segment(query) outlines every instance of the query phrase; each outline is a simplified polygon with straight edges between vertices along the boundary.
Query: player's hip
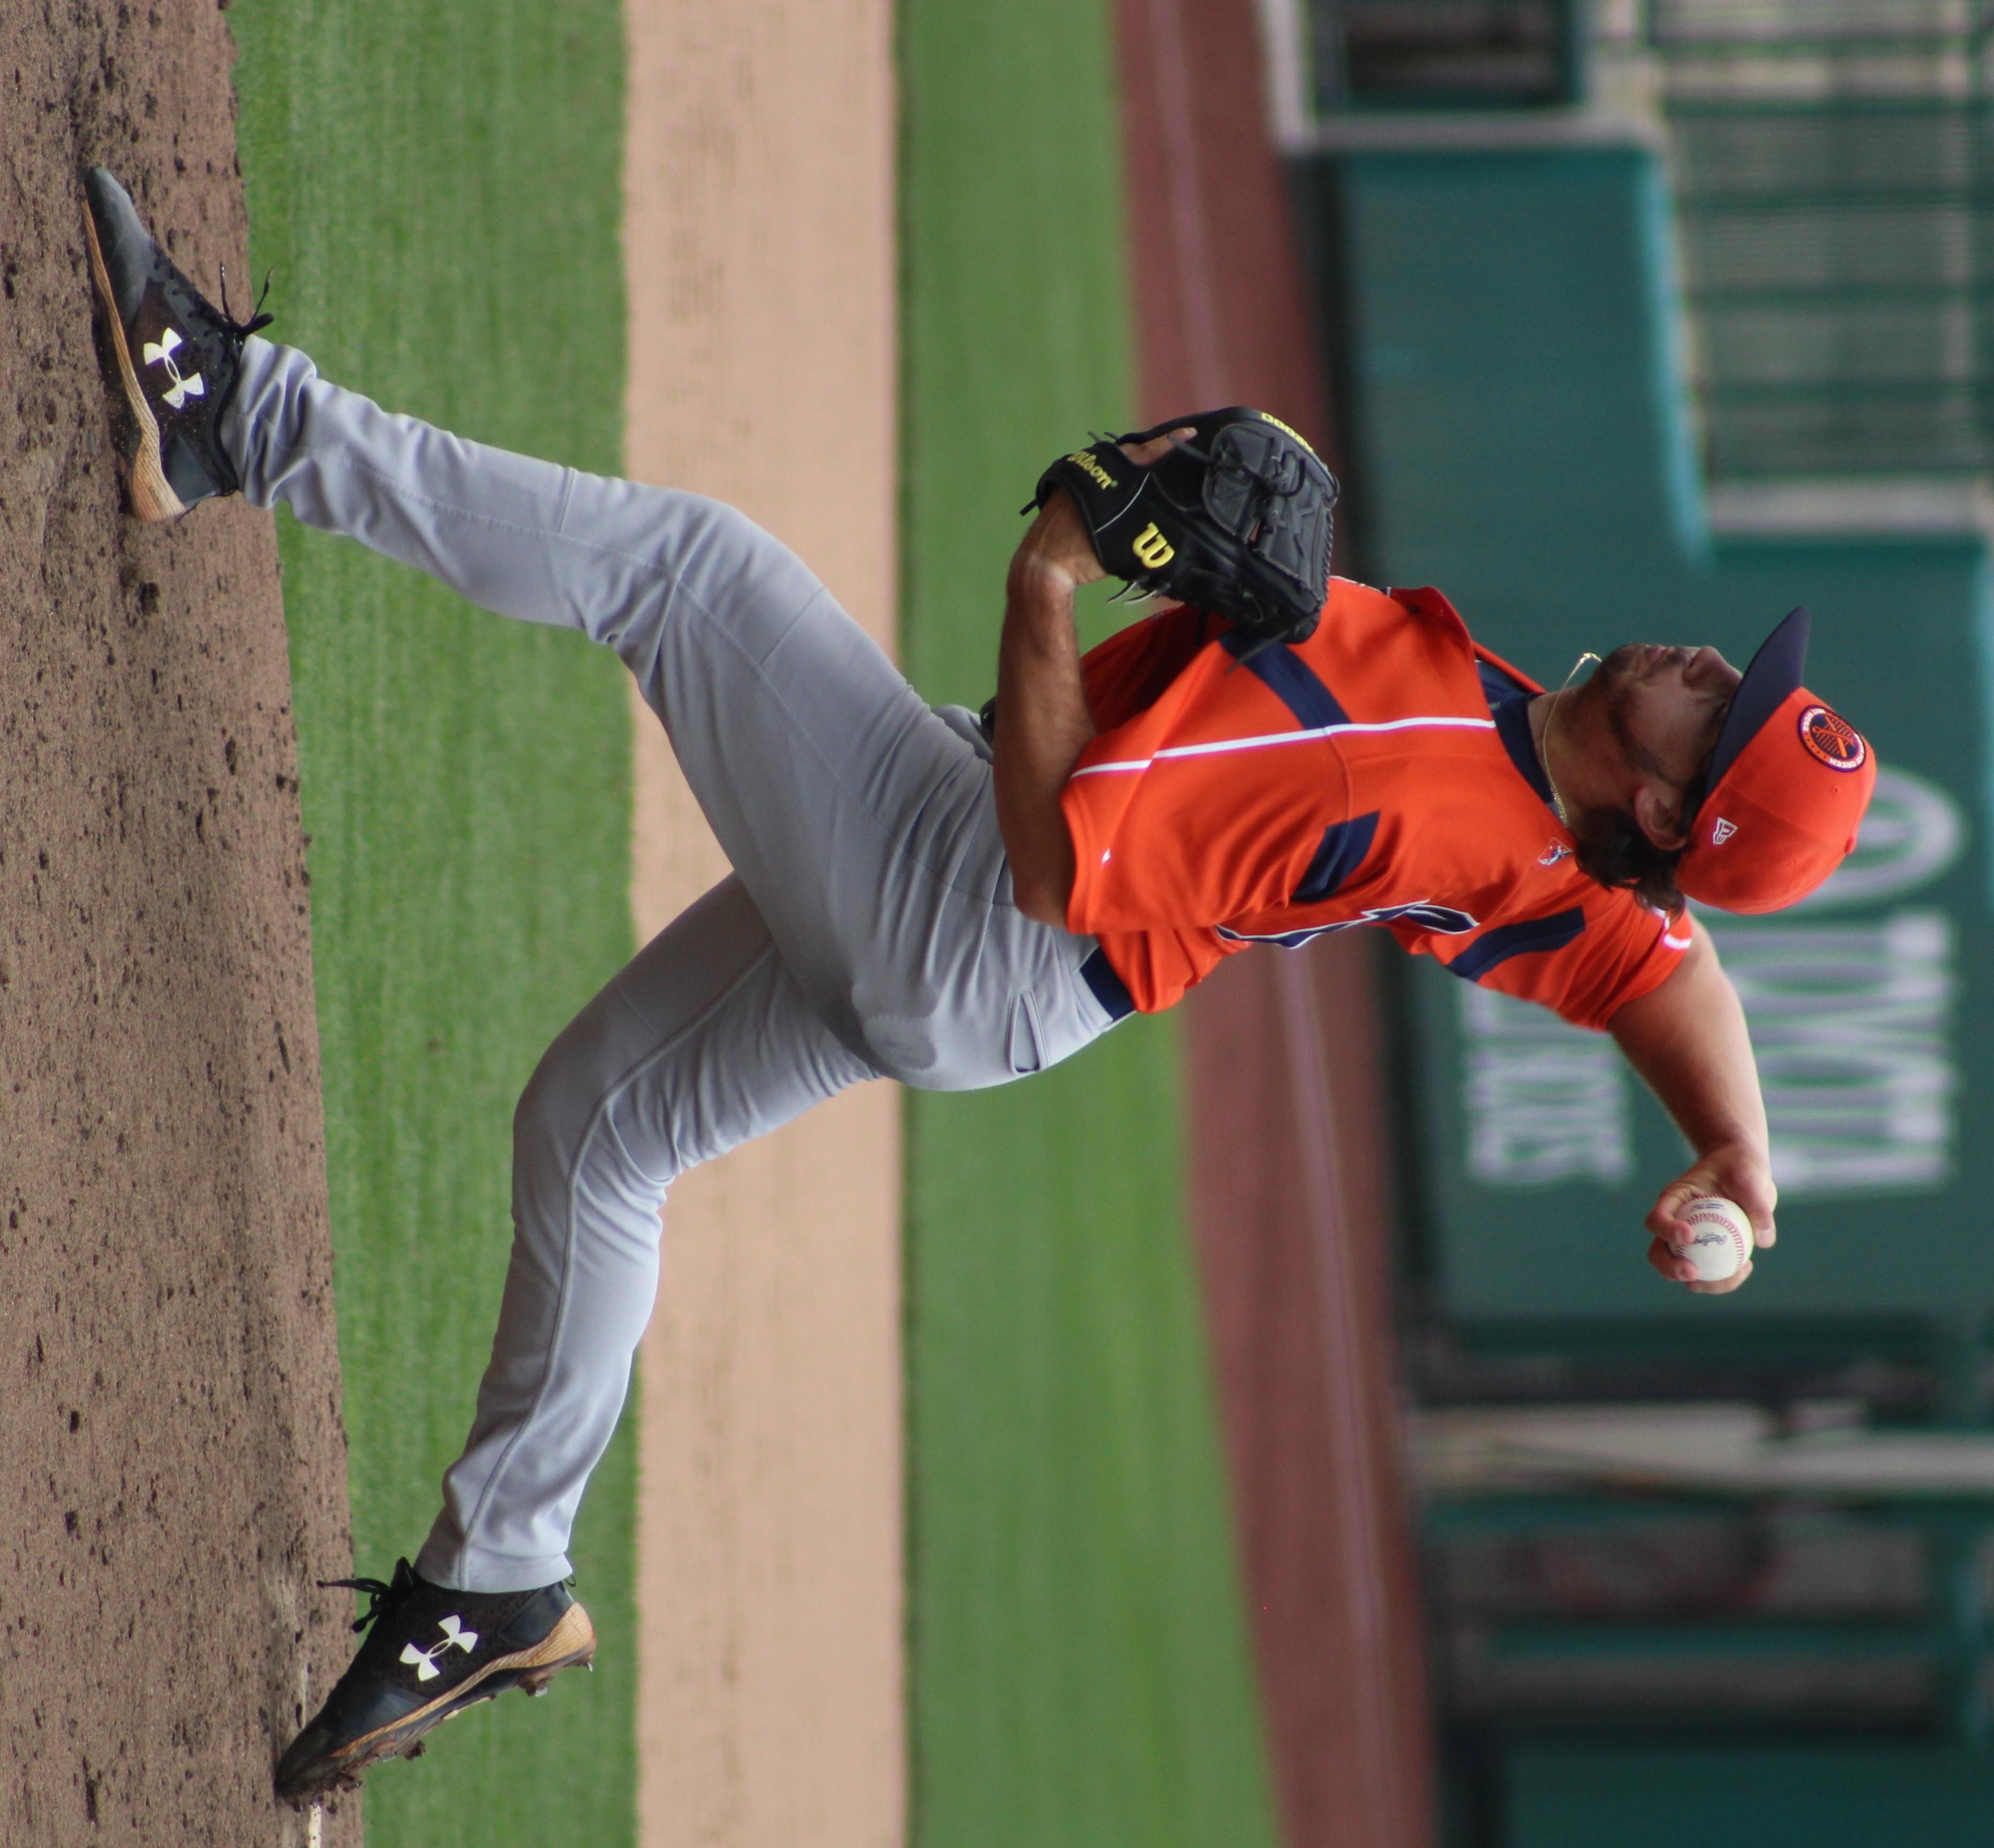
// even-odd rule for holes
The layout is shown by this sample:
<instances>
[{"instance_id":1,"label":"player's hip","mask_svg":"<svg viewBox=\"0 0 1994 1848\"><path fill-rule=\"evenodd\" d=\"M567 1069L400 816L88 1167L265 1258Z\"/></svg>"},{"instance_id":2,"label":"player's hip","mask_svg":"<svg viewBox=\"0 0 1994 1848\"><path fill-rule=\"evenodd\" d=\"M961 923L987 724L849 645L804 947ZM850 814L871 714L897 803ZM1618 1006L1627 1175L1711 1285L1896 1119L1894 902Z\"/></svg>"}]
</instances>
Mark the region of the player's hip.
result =
<instances>
[{"instance_id":1,"label":"player's hip","mask_svg":"<svg viewBox=\"0 0 1994 1848\"><path fill-rule=\"evenodd\" d=\"M976 1089L1031 1074L1072 1055L1132 1010L1128 997L1094 939L1034 921L1017 909L997 821L988 763L967 750L955 758L896 853L871 865L872 886L829 894L822 927L791 934L776 924L778 945L821 1016L848 1047L889 1075L920 1089Z\"/></svg>"},{"instance_id":2,"label":"player's hip","mask_svg":"<svg viewBox=\"0 0 1994 1848\"><path fill-rule=\"evenodd\" d=\"M915 971L863 970L823 1013L834 1033L886 1075L923 1090L968 1090L1006 1083L1057 1065L1082 1049L1132 1010L1095 941L1037 924L1012 909L1009 916L992 917L977 932L975 951L935 956Z\"/></svg>"}]
</instances>

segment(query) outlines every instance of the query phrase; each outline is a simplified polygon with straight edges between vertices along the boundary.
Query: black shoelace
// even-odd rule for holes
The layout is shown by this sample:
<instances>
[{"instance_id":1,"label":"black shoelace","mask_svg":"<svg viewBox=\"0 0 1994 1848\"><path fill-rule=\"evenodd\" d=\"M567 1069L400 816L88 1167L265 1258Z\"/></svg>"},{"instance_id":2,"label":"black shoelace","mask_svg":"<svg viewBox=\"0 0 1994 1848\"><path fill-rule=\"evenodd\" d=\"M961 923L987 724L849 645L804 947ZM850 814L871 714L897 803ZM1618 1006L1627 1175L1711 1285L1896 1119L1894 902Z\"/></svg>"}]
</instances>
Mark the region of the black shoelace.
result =
<instances>
[{"instance_id":1,"label":"black shoelace","mask_svg":"<svg viewBox=\"0 0 1994 1848\"><path fill-rule=\"evenodd\" d=\"M274 315L261 311L269 293L274 270L266 271L266 280L253 307L251 318L245 322L236 323L229 305L225 263L220 269L222 321L231 333L241 341L273 323ZM379 1581L326 1581L326 1584L350 1585L358 1589L379 1584Z\"/></svg>"},{"instance_id":2,"label":"black shoelace","mask_svg":"<svg viewBox=\"0 0 1994 1848\"><path fill-rule=\"evenodd\" d=\"M394 1581L391 1583L367 1577L317 1582L321 1589L348 1588L365 1593L371 1599L368 1610L350 1627L357 1634L384 1615L392 1611L415 1586L413 1574L407 1570L406 1562L399 1562Z\"/></svg>"}]
</instances>

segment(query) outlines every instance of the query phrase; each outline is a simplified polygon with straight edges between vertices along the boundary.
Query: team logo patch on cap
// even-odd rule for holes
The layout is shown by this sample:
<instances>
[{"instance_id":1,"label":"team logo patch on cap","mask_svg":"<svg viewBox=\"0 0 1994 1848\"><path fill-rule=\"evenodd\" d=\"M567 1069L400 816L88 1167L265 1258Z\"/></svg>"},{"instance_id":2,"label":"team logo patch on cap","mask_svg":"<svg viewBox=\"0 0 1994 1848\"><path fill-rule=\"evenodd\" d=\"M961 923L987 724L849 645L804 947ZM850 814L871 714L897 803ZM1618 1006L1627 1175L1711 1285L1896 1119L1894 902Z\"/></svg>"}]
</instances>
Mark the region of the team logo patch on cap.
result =
<instances>
[{"instance_id":1,"label":"team logo patch on cap","mask_svg":"<svg viewBox=\"0 0 1994 1848\"><path fill-rule=\"evenodd\" d=\"M1847 773L1858 770L1867 759L1866 743L1852 726L1826 707L1817 705L1807 708L1800 716L1798 727L1801 742L1816 759L1835 771Z\"/></svg>"},{"instance_id":2,"label":"team logo patch on cap","mask_svg":"<svg viewBox=\"0 0 1994 1848\"><path fill-rule=\"evenodd\" d=\"M1736 825L1725 818L1718 817L1715 820L1711 832L1711 845L1721 846L1728 841L1737 831Z\"/></svg>"}]
</instances>

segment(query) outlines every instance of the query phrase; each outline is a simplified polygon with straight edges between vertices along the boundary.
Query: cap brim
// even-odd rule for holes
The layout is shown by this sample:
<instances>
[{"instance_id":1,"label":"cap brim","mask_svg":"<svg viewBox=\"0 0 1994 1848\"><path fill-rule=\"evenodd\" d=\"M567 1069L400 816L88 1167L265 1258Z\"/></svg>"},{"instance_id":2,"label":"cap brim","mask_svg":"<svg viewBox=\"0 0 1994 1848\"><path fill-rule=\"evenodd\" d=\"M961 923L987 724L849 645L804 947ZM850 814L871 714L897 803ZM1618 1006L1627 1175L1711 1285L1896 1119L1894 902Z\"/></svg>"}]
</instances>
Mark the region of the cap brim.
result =
<instances>
[{"instance_id":1,"label":"cap brim","mask_svg":"<svg viewBox=\"0 0 1994 1848\"><path fill-rule=\"evenodd\" d=\"M1811 633L1811 615L1804 605L1795 607L1765 639L1744 671L1720 731L1703 786L1704 798L1718 786L1739 755L1790 695L1803 684L1805 657Z\"/></svg>"},{"instance_id":2,"label":"cap brim","mask_svg":"<svg viewBox=\"0 0 1994 1848\"><path fill-rule=\"evenodd\" d=\"M1876 780L1875 760L1866 742L1803 686L1795 690L1746 744L1711 796L1676 869L1676 883L1686 897L1735 913L1752 914L1784 909L1810 893L1832 873L1853 849ZM1824 750L1823 737L1841 749Z\"/></svg>"}]
</instances>

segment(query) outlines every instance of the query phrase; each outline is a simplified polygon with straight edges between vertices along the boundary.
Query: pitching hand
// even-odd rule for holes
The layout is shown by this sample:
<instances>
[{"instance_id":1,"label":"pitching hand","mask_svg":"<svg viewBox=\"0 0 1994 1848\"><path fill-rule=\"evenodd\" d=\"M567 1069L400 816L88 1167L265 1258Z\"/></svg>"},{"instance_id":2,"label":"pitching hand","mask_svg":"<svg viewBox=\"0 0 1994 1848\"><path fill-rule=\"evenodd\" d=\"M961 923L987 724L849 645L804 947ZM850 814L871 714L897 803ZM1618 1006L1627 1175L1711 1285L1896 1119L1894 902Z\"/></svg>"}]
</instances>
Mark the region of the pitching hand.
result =
<instances>
[{"instance_id":1,"label":"pitching hand","mask_svg":"<svg viewBox=\"0 0 1994 1848\"><path fill-rule=\"evenodd\" d=\"M1644 1224L1653 1236L1648 1260L1661 1276L1700 1294L1724 1294L1738 1288L1752 1273L1749 1261L1728 1278L1711 1282L1696 1281L1694 1266L1670 1247L1688 1243L1693 1232L1679 1215L1687 1200L1702 1194L1728 1198L1742 1209L1753 1225L1755 1246L1770 1248L1776 1240L1774 1212L1777 1196L1767 1161L1759 1149L1747 1143L1713 1149L1663 1188Z\"/></svg>"}]
</instances>

